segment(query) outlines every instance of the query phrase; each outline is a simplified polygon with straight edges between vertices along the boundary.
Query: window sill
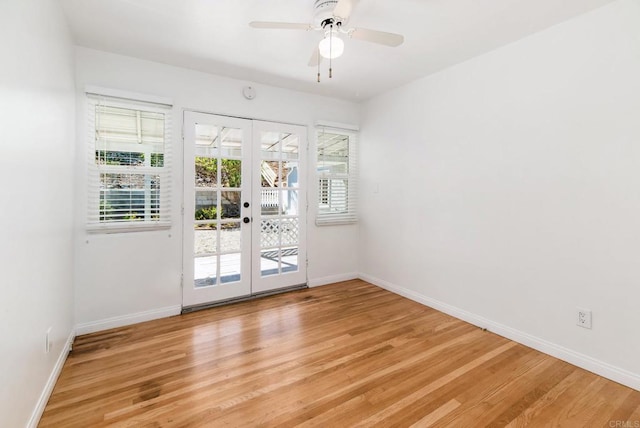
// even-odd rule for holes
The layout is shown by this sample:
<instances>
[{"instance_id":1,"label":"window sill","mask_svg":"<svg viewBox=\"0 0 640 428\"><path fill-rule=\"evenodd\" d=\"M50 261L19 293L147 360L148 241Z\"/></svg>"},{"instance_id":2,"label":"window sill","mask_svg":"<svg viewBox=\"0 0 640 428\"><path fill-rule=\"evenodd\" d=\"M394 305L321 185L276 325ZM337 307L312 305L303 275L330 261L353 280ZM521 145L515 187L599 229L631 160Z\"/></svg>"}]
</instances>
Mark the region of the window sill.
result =
<instances>
[{"instance_id":1,"label":"window sill","mask_svg":"<svg viewBox=\"0 0 640 428\"><path fill-rule=\"evenodd\" d=\"M151 231L166 230L171 228L171 222L153 222L155 223L130 224L132 223L116 224L93 224L87 225L86 231L90 234L104 234L127 233L142 232Z\"/></svg>"},{"instance_id":2,"label":"window sill","mask_svg":"<svg viewBox=\"0 0 640 428\"><path fill-rule=\"evenodd\" d=\"M336 219L328 220L322 220L316 219L316 223L315 221L316 226L320 227L329 226L333 226L352 225L357 224L357 220L355 219L350 219L340 220Z\"/></svg>"}]
</instances>

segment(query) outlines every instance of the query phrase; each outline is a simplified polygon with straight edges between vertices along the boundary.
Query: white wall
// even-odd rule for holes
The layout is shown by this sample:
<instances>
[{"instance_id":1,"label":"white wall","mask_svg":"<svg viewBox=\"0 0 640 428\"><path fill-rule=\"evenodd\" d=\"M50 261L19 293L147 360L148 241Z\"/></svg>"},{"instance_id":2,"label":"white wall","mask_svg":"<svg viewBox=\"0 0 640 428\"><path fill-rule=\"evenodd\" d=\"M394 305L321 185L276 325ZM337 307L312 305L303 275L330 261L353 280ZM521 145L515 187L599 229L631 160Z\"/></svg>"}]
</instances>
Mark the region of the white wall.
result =
<instances>
[{"instance_id":1,"label":"white wall","mask_svg":"<svg viewBox=\"0 0 640 428\"><path fill-rule=\"evenodd\" d=\"M37 420L47 397L46 387L56 364L67 351L67 342L73 330L72 246L73 216L74 126L74 104L73 49L64 18L56 0L9 0L0 2L0 169L1 196L0 223L0 258L1 262L0 309L0 427L21 427ZM48 327L52 328L52 349L45 355L45 335Z\"/></svg>"},{"instance_id":2,"label":"white wall","mask_svg":"<svg viewBox=\"0 0 640 428\"><path fill-rule=\"evenodd\" d=\"M360 269L364 277L455 313L482 322L536 346L594 368L640 388L640 308L640 30L640 1L621 0L492 52L372 99L363 109L361 142L362 199L359 249L361 256ZM593 330L576 327L576 306L593 310Z\"/></svg>"},{"instance_id":3,"label":"white wall","mask_svg":"<svg viewBox=\"0 0 640 428\"><path fill-rule=\"evenodd\" d=\"M242 88L250 83L189 70L78 47L76 52L77 70L78 131L77 156L86 158L84 91L86 84L171 98L174 102L173 116L175 165L173 226L170 231L133 233L116 235L87 235L84 228L84 215L86 204L86 172L83 162L79 162L78 177L76 188L78 199L76 206L76 320L80 327L79 333L178 312L182 299L179 281L181 269L182 233L179 207L182 196L182 155L181 130L183 109L188 109L253 118L302 124L312 126L317 119L357 124L359 120L359 106L352 103L261 85L253 85L257 90L257 97L250 102L242 96ZM329 279L357 272L356 246L357 226L347 226L318 228L314 226L316 194L311 190L308 234L309 282L317 284ZM311 138L309 183L313 178L315 140Z\"/></svg>"}]
</instances>

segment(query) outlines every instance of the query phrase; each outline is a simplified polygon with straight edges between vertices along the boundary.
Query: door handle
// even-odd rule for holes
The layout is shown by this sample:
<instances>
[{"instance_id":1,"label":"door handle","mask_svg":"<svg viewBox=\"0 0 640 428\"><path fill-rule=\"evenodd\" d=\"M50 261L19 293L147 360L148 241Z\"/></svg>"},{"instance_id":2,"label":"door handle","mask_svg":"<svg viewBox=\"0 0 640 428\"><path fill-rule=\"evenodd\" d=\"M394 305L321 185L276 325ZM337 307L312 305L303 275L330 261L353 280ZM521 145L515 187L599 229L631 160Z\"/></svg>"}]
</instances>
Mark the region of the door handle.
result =
<instances>
[{"instance_id":1,"label":"door handle","mask_svg":"<svg viewBox=\"0 0 640 428\"><path fill-rule=\"evenodd\" d=\"M244 217L243 220L244 223L250 223L251 219L248 217Z\"/></svg>"},{"instance_id":2,"label":"door handle","mask_svg":"<svg viewBox=\"0 0 640 428\"><path fill-rule=\"evenodd\" d=\"M250 206L249 202L244 202L243 206L246 208L248 208Z\"/></svg>"}]
</instances>

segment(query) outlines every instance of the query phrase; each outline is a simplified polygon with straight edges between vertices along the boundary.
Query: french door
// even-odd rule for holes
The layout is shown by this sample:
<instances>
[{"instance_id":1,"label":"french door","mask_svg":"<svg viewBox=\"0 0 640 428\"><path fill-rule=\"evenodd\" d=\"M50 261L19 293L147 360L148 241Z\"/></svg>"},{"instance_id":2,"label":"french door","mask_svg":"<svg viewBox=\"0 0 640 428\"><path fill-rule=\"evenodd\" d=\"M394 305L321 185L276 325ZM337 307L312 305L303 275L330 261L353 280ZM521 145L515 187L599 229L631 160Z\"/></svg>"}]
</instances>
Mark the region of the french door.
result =
<instances>
[{"instance_id":1,"label":"french door","mask_svg":"<svg viewBox=\"0 0 640 428\"><path fill-rule=\"evenodd\" d=\"M192 112L184 112L184 193L183 306L187 307L234 299L306 283L306 190L304 181L306 162L306 131L305 127Z\"/></svg>"}]
</instances>

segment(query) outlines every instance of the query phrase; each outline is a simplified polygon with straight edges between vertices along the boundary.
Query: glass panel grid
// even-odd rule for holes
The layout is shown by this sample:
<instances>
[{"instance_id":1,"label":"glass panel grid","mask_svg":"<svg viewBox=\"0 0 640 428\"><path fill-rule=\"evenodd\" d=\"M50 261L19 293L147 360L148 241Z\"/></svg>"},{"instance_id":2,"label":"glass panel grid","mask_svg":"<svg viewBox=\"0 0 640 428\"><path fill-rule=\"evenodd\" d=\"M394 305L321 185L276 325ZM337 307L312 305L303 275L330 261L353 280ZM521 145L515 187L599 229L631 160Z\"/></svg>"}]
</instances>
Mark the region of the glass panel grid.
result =
<instances>
[{"instance_id":1,"label":"glass panel grid","mask_svg":"<svg viewBox=\"0 0 640 428\"><path fill-rule=\"evenodd\" d=\"M242 151L243 131L241 129L231 128L222 128L221 135L222 135L221 148L221 155L226 157L227 156L241 157Z\"/></svg>"},{"instance_id":2,"label":"glass panel grid","mask_svg":"<svg viewBox=\"0 0 640 428\"><path fill-rule=\"evenodd\" d=\"M216 254L218 251L218 233L216 223L210 224L194 225L194 253L196 257L206 255Z\"/></svg>"},{"instance_id":3,"label":"glass panel grid","mask_svg":"<svg viewBox=\"0 0 640 428\"><path fill-rule=\"evenodd\" d=\"M299 167L299 163L296 161L288 161L282 163L282 186L279 187L294 187L294 188L299 186L299 173L298 175Z\"/></svg>"},{"instance_id":4,"label":"glass panel grid","mask_svg":"<svg viewBox=\"0 0 640 428\"><path fill-rule=\"evenodd\" d=\"M194 286L197 288L212 286L216 285L217 283L218 256L210 256L208 257L198 257L194 258Z\"/></svg>"},{"instance_id":5,"label":"glass panel grid","mask_svg":"<svg viewBox=\"0 0 640 428\"><path fill-rule=\"evenodd\" d=\"M200 156L195 158L195 187L208 187L213 188L217 186L219 182L218 169L218 159L210 157Z\"/></svg>"},{"instance_id":6,"label":"glass panel grid","mask_svg":"<svg viewBox=\"0 0 640 428\"><path fill-rule=\"evenodd\" d=\"M291 272L295 272L299 270L298 247L292 247L288 248L282 248L280 253L281 265L281 272L284 273Z\"/></svg>"},{"instance_id":7,"label":"glass panel grid","mask_svg":"<svg viewBox=\"0 0 640 428\"><path fill-rule=\"evenodd\" d=\"M240 188L242 185L242 161L234 159L220 159L221 168L220 181L222 187L227 188Z\"/></svg>"},{"instance_id":8,"label":"glass panel grid","mask_svg":"<svg viewBox=\"0 0 640 428\"><path fill-rule=\"evenodd\" d=\"M243 148L244 130L231 127L203 124L196 124L195 147L195 209L194 228L195 240L194 244L195 264L194 287L209 287L241 281L243 257L242 228L241 216L242 212L242 188Z\"/></svg>"},{"instance_id":9,"label":"glass panel grid","mask_svg":"<svg viewBox=\"0 0 640 428\"><path fill-rule=\"evenodd\" d=\"M296 217L292 218L284 218L280 220L281 245L291 245L298 244L299 236L299 219Z\"/></svg>"},{"instance_id":10,"label":"glass panel grid","mask_svg":"<svg viewBox=\"0 0 640 428\"><path fill-rule=\"evenodd\" d=\"M240 252L242 248L241 235L241 223L237 222L232 223L222 223L220 231L220 253Z\"/></svg>"},{"instance_id":11,"label":"glass panel grid","mask_svg":"<svg viewBox=\"0 0 640 428\"><path fill-rule=\"evenodd\" d=\"M278 187L279 182L281 181L280 166L280 162L276 161L267 161L263 160L261 163L261 187L266 188Z\"/></svg>"},{"instance_id":12,"label":"glass panel grid","mask_svg":"<svg viewBox=\"0 0 640 428\"><path fill-rule=\"evenodd\" d=\"M282 204L282 215L290 215L297 216L299 213L298 209L299 207L299 192L296 190L286 190L282 192L281 198Z\"/></svg>"},{"instance_id":13,"label":"glass panel grid","mask_svg":"<svg viewBox=\"0 0 640 428\"><path fill-rule=\"evenodd\" d=\"M241 191L222 191L220 200L221 204L221 218L226 219L239 219L241 214Z\"/></svg>"},{"instance_id":14,"label":"glass panel grid","mask_svg":"<svg viewBox=\"0 0 640 428\"><path fill-rule=\"evenodd\" d=\"M219 217L219 200L218 191L204 190L196 190L195 195L195 211L194 220L204 221L205 220L217 220Z\"/></svg>"},{"instance_id":15,"label":"glass panel grid","mask_svg":"<svg viewBox=\"0 0 640 428\"><path fill-rule=\"evenodd\" d=\"M288 272L298 271L298 245L300 240L299 199L299 163L300 141L298 136L294 134L275 132L262 132L261 137L261 193L260 244L261 248L260 257L261 276L279 275Z\"/></svg>"},{"instance_id":16,"label":"glass panel grid","mask_svg":"<svg viewBox=\"0 0 640 428\"><path fill-rule=\"evenodd\" d=\"M279 249L273 249L271 250L262 250L260 254L260 266L261 276L265 277L266 276L278 275L280 272L280 264Z\"/></svg>"},{"instance_id":17,"label":"glass panel grid","mask_svg":"<svg viewBox=\"0 0 640 428\"><path fill-rule=\"evenodd\" d=\"M223 283L237 282L241 280L241 268L242 258L240 253L235 253L231 254L219 255L220 265L220 282Z\"/></svg>"},{"instance_id":18,"label":"glass panel grid","mask_svg":"<svg viewBox=\"0 0 640 428\"><path fill-rule=\"evenodd\" d=\"M282 158L284 159L293 160L298 159L299 155L299 140L298 136L293 134L289 134L286 138L283 139L282 144Z\"/></svg>"},{"instance_id":19,"label":"glass panel grid","mask_svg":"<svg viewBox=\"0 0 640 428\"><path fill-rule=\"evenodd\" d=\"M218 147L218 137L219 131L218 127L214 125L202 124L195 124L195 142L197 149L201 147L216 148Z\"/></svg>"},{"instance_id":20,"label":"glass panel grid","mask_svg":"<svg viewBox=\"0 0 640 428\"><path fill-rule=\"evenodd\" d=\"M279 191L280 190L267 188L268 189L263 188L261 191L261 216L271 216L280 214L280 205L281 207Z\"/></svg>"},{"instance_id":21,"label":"glass panel grid","mask_svg":"<svg viewBox=\"0 0 640 428\"><path fill-rule=\"evenodd\" d=\"M280 220L276 218L274 219L262 219L260 225L261 225L260 236L260 244L261 248L269 248L278 247L280 244L280 232L279 234L280 226Z\"/></svg>"}]
</instances>

